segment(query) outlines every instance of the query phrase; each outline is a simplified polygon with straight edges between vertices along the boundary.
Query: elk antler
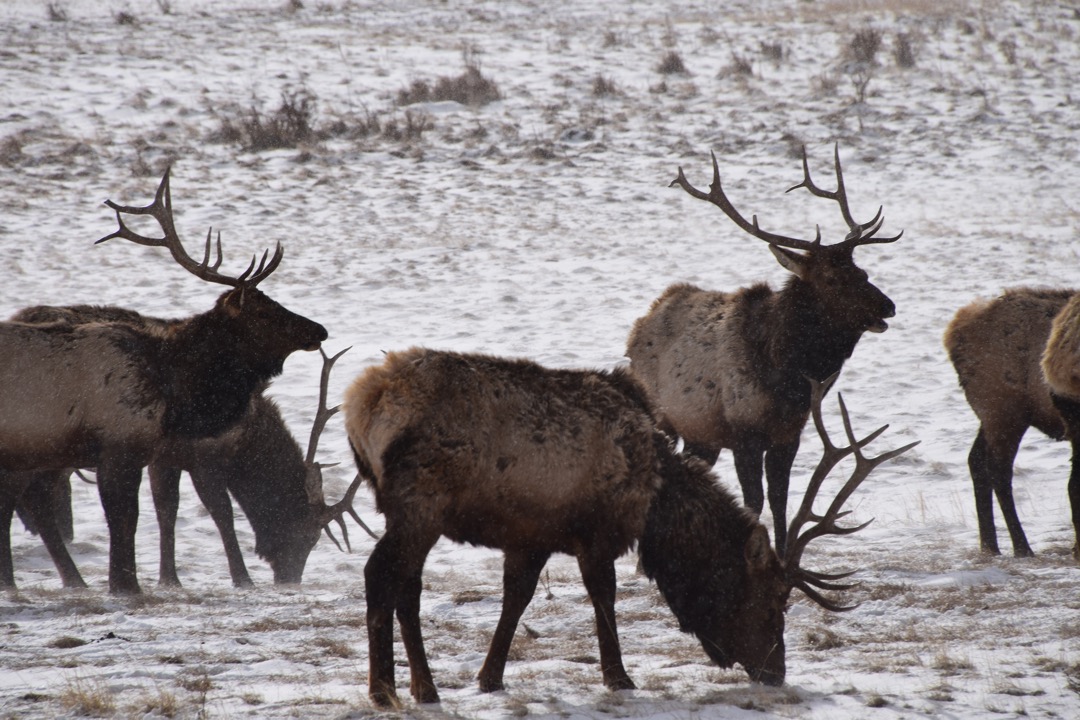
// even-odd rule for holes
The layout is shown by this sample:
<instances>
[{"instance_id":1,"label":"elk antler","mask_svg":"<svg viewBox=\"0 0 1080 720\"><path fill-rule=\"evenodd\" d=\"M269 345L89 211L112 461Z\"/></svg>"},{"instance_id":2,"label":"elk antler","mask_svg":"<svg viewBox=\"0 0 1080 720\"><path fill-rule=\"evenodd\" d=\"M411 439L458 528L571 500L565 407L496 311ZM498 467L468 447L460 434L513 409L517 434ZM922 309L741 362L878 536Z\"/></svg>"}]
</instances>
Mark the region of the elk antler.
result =
<instances>
[{"instance_id":1,"label":"elk antler","mask_svg":"<svg viewBox=\"0 0 1080 720\"><path fill-rule=\"evenodd\" d=\"M805 145L803 147L803 160L804 180L785 191L786 193L801 187L806 188L813 196L834 200L839 204L844 219L850 231L840 245L855 247L859 245L896 242L903 234L903 230L895 236L887 238L872 238L884 222L882 215L883 206L879 206L876 216L866 223L856 223L850 211L843 179L838 144L837 142L834 146L834 162L838 188L834 191L825 191L814 184L811 177Z\"/></svg>"},{"instance_id":2,"label":"elk antler","mask_svg":"<svg viewBox=\"0 0 1080 720\"><path fill-rule=\"evenodd\" d=\"M119 229L95 242L101 243L114 238L124 239L141 245L167 248L178 264L201 279L234 287L254 287L268 276L277 268L283 256L283 247L278 243L273 256L267 264L268 251L264 251L256 269L256 255L247 268L239 277L232 277L218 272L222 259L220 232L217 237L215 262L211 266L212 229L208 231L203 260L198 262L187 254L180 240L173 221L170 187L170 170L167 169L159 185L152 203L146 207L122 206L108 199L104 203L115 211ZM163 238L148 237L135 233L124 222L123 214L132 215L149 215L157 221L163 232Z\"/></svg>"},{"instance_id":3,"label":"elk antler","mask_svg":"<svg viewBox=\"0 0 1080 720\"><path fill-rule=\"evenodd\" d=\"M322 468L335 466L337 463L323 464L315 461L320 436L330 418L340 410L340 405L329 408L327 404L329 376L333 366L340 357L351 348L346 348L329 358L320 347L320 353L323 359L323 365L320 377L319 403L309 440L305 461L307 469L306 487L310 503L322 507L318 512L319 520L326 534L340 550L341 546L330 528L330 523L336 521L341 529L346 548L351 552L347 529L342 516L347 513L373 538L377 540L378 536L363 521L352 506L353 499L361 481L360 475L355 479L341 500L330 506L326 506L323 488Z\"/></svg>"},{"instance_id":4,"label":"elk antler","mask_svg":"<svg viewBox=\"0 0 1080 720\"><path fill-rule=\"evenodd\" d=\"M846 590L854 586L835 582L852 575L854 571L833 574L811 571L799 567L803 552L812 540L825 535L848 535L865 528L872 520L857 526L841 527L836 522L851 512L842 510L843 504L877 466L907 451L919 443L919 440L869 459L862 453L862 449L884 432L888 425L883 426L861 440L855 438L842 396L837 396L849 445L845 447L836 447L829 438L822 419L821 406L823 398L838 377L838 371L821 383L810 379L812 387L812 416L823 445L823 455L812 475L801 504L790 524L788 533L789 541L784 563L791 587L797 587L818 604L831 611L847 611L857 606L840 606L821 595L815 588L830 591ZM830 504L824 515L818 515L813 510L813 504L825 479L838 462L853 453L857 462L853 472ZM809 519L816 523L802 532L802 527Z\"/></svg>"},{"instance_id":5,"label":"elk antler","mask_svg":"<svg viewBox=\"0 0 1080 720\"><path fill-rule=\"evenodd\" d=\"M677 178L670 183L669 187L678 185L693 197L707 201L720 207L723 212L742 229L753 236L777 246L800 250L809 251L821 246L820 226L816 230L815 241L787 237L763 230L759 227L756 214L749 223L735 208L723 191L715 153L711 153L713 168L713 178L708 194L689 184L680 165ZM805 147L803 151L804 182L789 188L786 193L803 186L815 196L835 200L839 203L843 216L851 231L839 245L852 248L862 244L894 242L902 236L903 232L891 238L871 239L883 222L881 207L875 218L864 224L857 224L851 216L844 186L837 144L836 149L836 169L838 189L831 192L820 189L812 181L809 170Z\"/></svg>"},{"instance_id":6,"label":"elk antler","mask_svg":"<svg viewBox=\"0 0 1080 720\"><path fill-rule=\"evenodd\" d=\"M693 197L710 202L716 205L743 230L756 237L777 246L801 250L810 250L820 245L820 228L813 242L801 239L787 237L762 230L758 225L756 214L752 216L752 222L748 222L735 208L723 191L715 153L711 153L713 168L713 179L708 194L690 185L685 176L682 167L678 167L678 177L670 183L669 188L678 185Z\"/></svg>"}]
</instances>

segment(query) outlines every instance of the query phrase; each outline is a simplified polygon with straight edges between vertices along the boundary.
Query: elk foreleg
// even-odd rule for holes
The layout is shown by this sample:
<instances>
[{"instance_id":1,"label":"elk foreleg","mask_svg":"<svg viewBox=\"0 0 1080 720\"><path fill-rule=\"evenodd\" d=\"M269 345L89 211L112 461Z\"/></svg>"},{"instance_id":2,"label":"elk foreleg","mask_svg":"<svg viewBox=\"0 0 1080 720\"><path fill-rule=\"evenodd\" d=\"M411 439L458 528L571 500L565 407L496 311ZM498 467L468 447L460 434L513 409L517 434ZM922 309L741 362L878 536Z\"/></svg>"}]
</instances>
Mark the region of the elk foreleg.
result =
<instances>
[{"instance_id":1,"label":"elk foreleg","mask_svg":"<svg viewBox=\"0 0 1080 720\"><path fill-rule=\"evenodd\" d=\"M534 553L511 551L505 551L502 610L487 657L478 677L481 692L492 692L502 690L505 667L516 628L522 615L533 597L540 573L551 554L544 552Z\"/></svg>"},{"instance_id":2,"label":"elk foreleg","mask_svg":"<svg viewBox=\"0 0 1080 720\"><path fill-rule=\"evenodd\" d=\"M233 584L236 587L252 587L253 583L245 564L235 531L233 506L224 481L216 477L207 478L196 472L191 477L197 494L216 525L223 544Z\"/></svg>"},{"instance_id":3,"label":"elk foreleg","mask_svg":"<svg viewBox=\"0 0 1080 720\"><path fill-rule=\"evenodd\" d=\"M135 540L138 518L138 493L142 471L141 463L125 458L105 458L98 465L98 489L105 513L110 537L109 588L111 594L137 594L141 592L137 578L136 567Z\"/></svg>"},{"instance_id":4,"label":"elk foreleg","mask_svg":"<svg viewBox=\"0 0 1080 720\"><path fill-rule=\"evenodd\" d=\"M161 466L152 464L148 470L152 494L159 530L159 587L180 587L181 583L178 577L175 560L175 530L179 501L179 488L181 473L180 468Z\"/></svg>"},{"instance_id":5,"label":"elk foreleg","mask_svg":"<svg viewBox=\"0 0 1080 720\"><path fill-rule=\"evenodd\" d=\"M758 443L741 443L733 449L733 456L736 473L742 492L744 505L754 512L760 515L764 506L763 475L763 467L764 449Z\"/></svg>"},{"instance_id":6,"label":"elk foreleg","mask_svg":"<svg viewBox=\"0 0 1080 720\"><path fill-rule=\"evenodd\" d=\"M628 675L623 664L617 630L614 606L616 591L616 579L613 559L590 557L579 555L578 560L584 583L594 607L602 673L605 686L611 690L625 690L634 689L635 685Z\"/></svg>"},{"instance_id":7,"label":"elk foreleg","mask_svg":"<svg viewBox=\"0 0 1080 720\"><path fill-rule=\"evenodd\" d=\"M775 536L775 549L781 556L785 552L787 528L786 511L791 469L799 448L799 442L797 438L794 443L772 446L765 455L765 472L769 505L773 517Z\"/></svg>"},{"instance_id":8,"label":"elk foreleg","mask_svg":"<svg viewBox=\"0 0 1080 720\"><path fill-rule=\"evenodd\" d=\"M431 537L415 524L388 520L387 529L373 550L365 566L366 618L369 648L369 698L378 707L400 707L395 685L393 651L393 625L395 610L402 619L402 635L410 661L415 658L422 661L421 665L411 669L414 678L421 677L432 688L432 694L423 696L436 703L438 699L422 645L419 618L419 583L425 558L438 536ZM415 598L406 598L406 592L415 593Z\"/></svg>"},{"instance_id":9,"label":"elk foreleg","mask_svg":"<svg viewBox=\"0 0 1080 720\"><path fill-rule=\"evenodd\" d=\"M64 486L70 488L67 474L63 472L47 471L38 471L19 501L30 516L61 577L64 588L87 588L87 586L65 545L60 519L56 516L59 506L57 496Z\"/></svg>"}]
</instances>

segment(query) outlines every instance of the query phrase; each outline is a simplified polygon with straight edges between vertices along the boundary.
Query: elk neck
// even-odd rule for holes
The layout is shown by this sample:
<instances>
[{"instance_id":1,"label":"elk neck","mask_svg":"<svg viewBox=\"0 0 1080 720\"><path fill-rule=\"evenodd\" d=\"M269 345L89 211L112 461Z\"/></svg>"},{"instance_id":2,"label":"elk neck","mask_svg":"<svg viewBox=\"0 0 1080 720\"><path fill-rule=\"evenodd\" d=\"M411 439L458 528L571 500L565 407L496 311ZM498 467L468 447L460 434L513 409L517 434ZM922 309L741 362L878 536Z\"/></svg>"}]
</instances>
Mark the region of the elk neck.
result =
<instances>
[{"instance_id":1,"label":"elk neck","mask_svg":"<svg viewBox=\"0 0 1080 720\"><path fill-rule=\"evenodd\" d=\"M810 285L796 276L791 276L782 291L774 295L765 348L767 363L780 391L799 407L809 407L809 387L805 380L805 376L821 381L838 371L850 356L862 334L862 330L852 330L828 315Z\"/></svg>"},{"instance_id":2,"label":"elk neck","mask_svg":"<svg viewBox=\"0 0 1080 720\"><path fill-rule=\"evenodd\" d=\"M284 361L271 355L260 355L245 344L245 334L235 321L216 307L210 311L176 324L167 331L162 342L163 373L166 377L166 410L163 426L165 434L189 437L215 437L236 423L247 411L252 395L261 391L267 382L281 372Z\"/></svg>"},{"instance_id":3,"label":"elk neck","mask_svg":"<svg viewBox=\"0 0 1080 720\"><path fill-rule=\"evenodd\" d=\"M665 440L658 439L658 461L663 482L649 508L644 531L638 546L642 567L646 575L654 581L679 622L680 630L697 635L709 657L725 668L735 661L713 642L721 627L737 613L746 586L744 548L756 521L698 459L676 455Z\"/></svg>"}]
</instances>

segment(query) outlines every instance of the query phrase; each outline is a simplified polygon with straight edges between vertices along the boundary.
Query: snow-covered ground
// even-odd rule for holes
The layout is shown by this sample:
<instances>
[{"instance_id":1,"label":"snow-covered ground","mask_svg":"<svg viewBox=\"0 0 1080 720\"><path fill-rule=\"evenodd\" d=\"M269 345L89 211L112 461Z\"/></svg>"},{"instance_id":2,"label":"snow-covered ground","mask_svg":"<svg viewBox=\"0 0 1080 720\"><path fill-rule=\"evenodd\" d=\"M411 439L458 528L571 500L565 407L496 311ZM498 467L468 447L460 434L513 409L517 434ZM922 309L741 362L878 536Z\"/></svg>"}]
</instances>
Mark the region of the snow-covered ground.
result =
<instances>
[{"instance_id":1,"label":"snow-covered ground","mask_svg":"<svg viewBox=\"0 0 1080 720\"><path fill-rule=\"evenodd\" d=\"M941 345L942 330L959 306L1014 285L1080 286L1080 4L1066 2L878 0L680 2L378 1L2 0L0 9L0 315L32 304L109 303L177 317L209 309L217 293L153 249L97 240L115 227L103 200L146 203L169 163L178 225L194 250L207 225L222 230L228 270L281 240L285 261L263 288L283 304L328 326L330 352L350 346L332 378L332 397L385 350L415 345L528 357L552 366L608 368L622 362L629 327L669 283L684 280L719 289L786 277L762 243L740 232L716 209L668 186L681 164L693 184L708 185L710 149L716 153L730 198L772 231L809 238L819 223L828 242L846 230L834 204L785 190L800 180L803 143L819 184L830 186L832 144L839 143L853 212L863 220L885 205L886 233L906 231L899 243L859 249L856 259L899 308L888 332L863 338L838 381L859 430L891 425L874 450L921 440L919 447L876 471L852 500L855 521L876 520L854 537L819 541L806 558L815 568L860 568L852 613L829 614L796 594L787 620L788 682L781 690L750 686L743 672L711 667L628 557L619 563L619 625L627 667L639 690L610 694L600 681L591 609L572 559L554 558L518 633L503 693L480 695L474 681L500 610L500 554L441 542L428 559L422 615L442 705L417 707L407 695L407 670L398 667L406 714L424 717L586 717L971 718L1080 716L1080 571L1069 555L1073 534L1065 491L1070 447L1030 434L1017 458L1016 495L1035 559L981 557L966 458L976 427ZM238 526L256 589L232 589L216 529L185 482L177 547L183 590L157 590L157 527L145 486L138 542L142 598L113 598L106 593L107 535L95 488L76 482L74 556L92 589L65 592L39 540L12 525L18 591L0 595L0 716L46 718L94 713L124 717L358 717L376 713L366 698L363 566L373 541L354 529L352 555L323 540L312 553L302 587L276 588L243 520ZM251 152L220 137L256 105L270 117L284 97L312 99L319 137L298 147ZM502 99L477 108L444 101L398 106L413 82L460 76L468 59L497 85ZM306 438L317 400L318 356L294 355L271 390L297 437ZM340 495L353 473L342 426L335 418L321 444L331 498ZM849 58L853 37L870 28L883 40L873 68L860 67ZM798 496L820 448L812 428L804 439L791 494ZM663 75L658 69L667 53L678 53L688 72ZM370 525L382 526L365 489L355 504ZM397 139L409 123L431 125L419 138ZM897 62L905 38L915 51L913 68ZM727 452L716 468L724 482L735 482ZM825 409L835 436L841 433L832 397Z\"/></svg>"}]
</instances>

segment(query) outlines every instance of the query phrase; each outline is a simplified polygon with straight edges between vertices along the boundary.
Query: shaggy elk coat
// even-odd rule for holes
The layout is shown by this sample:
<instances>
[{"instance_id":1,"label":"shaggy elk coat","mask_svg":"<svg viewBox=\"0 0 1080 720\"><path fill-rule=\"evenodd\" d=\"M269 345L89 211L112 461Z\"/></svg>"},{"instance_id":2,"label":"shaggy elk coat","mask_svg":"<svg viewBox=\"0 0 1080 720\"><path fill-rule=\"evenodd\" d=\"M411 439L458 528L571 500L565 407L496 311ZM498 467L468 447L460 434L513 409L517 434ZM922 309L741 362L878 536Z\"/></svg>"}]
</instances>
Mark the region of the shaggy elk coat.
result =
<instances>
[{"instance_id":1,"label":"shaggy elk coat","mask_svg":"<svg viewBox=\"0 0 1080 720\"><path fill-rule=\"evenodd\" d=\"M690 186L680 167L675 184L693 196L719 206L742 230L769 243L769 250L792 275L779 292L762 283L730 292L708 291L687 283L670 286L633 325L626 350L632 372L643 384L656 405L664 426L684 440L686 451L714 464L722 448L731 448L745 504L759 514L764 507L763 468L778 548L785 548L787 500L790 472L810 410L810 390L805 378L821 381L839 371L864 332L882 333L895 312L894 303L869 281L866 272L854 264L853 250L860 245L892 242L901 237L874 238L883 223L880 208L875 219L863 224L856 223L849 212L838 151L835 158L837 191L826 192L813 185L804 151L804 187L817 196L836 200L851 231L844 241L831 245L791 238L767 232L742 217L723 193L715 155L713 159L714 178L709 194Z\"/></svg>"},{"instance_id":2,"label":"shaggy elk coat","mask_svg":"<svg viewBox=\"0 0 1080 720\"><path fill-rule=\"evenodd\" d=\"M209 264L210 242L202 264L187 256L173 227L167 173L152 205L142 208L113 205L120 227L112 236L143 244L168 247L179 264L203 279L231 286L209 311L176 323L160 334L123 323L53 324L0 323L0 382L6 391L0 394L0 468L2 472L88 467L97 468L98 486L110 533L109 587L113 593L139 593L135 567L135 533L138 515L138 492L142 471L166 439L210 437L222 433L244 416L254 395L282 370L284 360L295 350L316 350L327 336L325 328L284 308L254 287L276 269L282 257L280 244L270 263L253 264L239 277L224 276ZM134 233L124 224L123 214L152 214L164 231L165 238L148 238Z\"/></svg>"},{"instance_id":3,"label":"shaggy elk coat","mask_svg":"<svg viewBox=\"0 0 1080 720\"><path fill-rule=\"evenodd\" d=\"M387 527L365 567L371 698L379 706L397 705L393 652L393 619L396 612L409 663L412 695L418 702L437 702L438 695L423 645L419 614L424 560L439 537L503 550L504 592L501 615L478 679L481 692L501 690L507 655L519 620L533 596L540 572L553 552L575 555L594 610L604 684L614 690L634 687L623 666L615 620L615 559L637 544L644 573L654 579L684 631L696 634L708 656L725 668L739 662L754 679L773 685L784 682L784 610L791 587L798 587L829 609L839 609L810 586L838 589L833 576L801 570L797 553L781 560L770 546L766 529L725 490L701 461L675 453L670 438L656 428L654 414L642 388L626 371L600 372L546 369L528 361L418 349L389 353L381 366L369 368L346 390L345 424L360 473L368 479ZM852 530L835 526L840 497L812 530L814 536ZM867 460L859 455L862 477L882 458ZM823 476L850 448L835 452ZM841 494L846 497L863 478L853 478ZM812 533L800 536L799 554Z\"/></svg>"},{"instance_id":4,"label":"shaggy elk coat","mask_svg":"<svg viewBox=\"0 0 1080 720\"><path fill-rule=\"evenodd\" d=\"M943 340L965 396L980 423L968 460L973 485L982 551L994 554L1000 553L994 519L994 499L995 495L1017 556L1029 556L1033 554L1019 519L1012 492L1013 465L1022 439L1030 426L1057 440L1068 439L1073 447L1072 471L1067 485L1076 539L1073 552L1080 561L1080 427L1080 388L1077 384L1080 344L1076 341L1080 320L1080 302L1074 290L1014 288L989 301L979 300L959 309L948 327Z\"/></svg>"}]
</instances>

